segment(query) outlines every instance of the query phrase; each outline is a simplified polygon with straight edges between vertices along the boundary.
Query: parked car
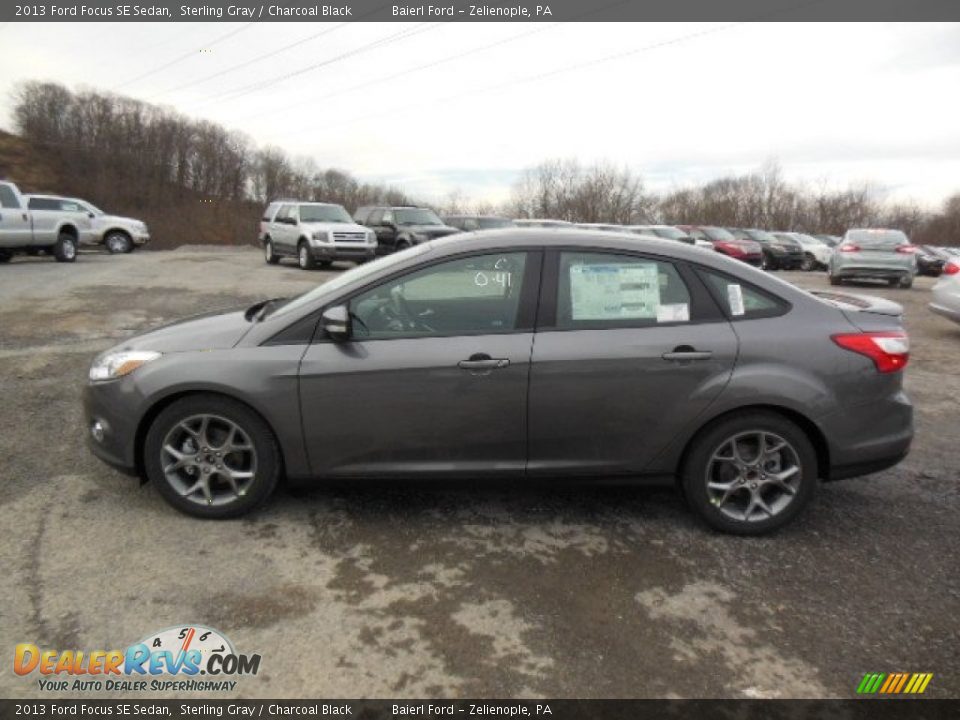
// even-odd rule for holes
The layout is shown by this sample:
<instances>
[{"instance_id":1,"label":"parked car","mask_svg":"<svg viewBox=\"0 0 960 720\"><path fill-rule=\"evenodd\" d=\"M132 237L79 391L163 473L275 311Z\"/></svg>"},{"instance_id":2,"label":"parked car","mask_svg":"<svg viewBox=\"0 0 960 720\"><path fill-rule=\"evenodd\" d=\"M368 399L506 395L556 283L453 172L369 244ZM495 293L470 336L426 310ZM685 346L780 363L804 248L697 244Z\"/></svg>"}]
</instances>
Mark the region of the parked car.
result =
<instances>
[{"instance_id":1,"label":"parked car","mask_svg":"<svg viewBox=\"0 0 960 720\"><path fill-rule=\"evenodd\" d=\"M829 265L834 250L823 241L805 233L793 232L773 232L772 235L784 242L797 242L802 246L804 256L801 265L801 270L808 271L826 269Z\"/></svg>"},{"instance_id":2,"label":"parked car","mask_svg":"<svg viewBox=\"0 0 960 720\"><path fill-rule=\"evenodd\" d=\"M148 226L141 220L107 213L86 200L74 198L68 198L68 200L79 204L86 209L91 220L92 227L89 239L81 238L81 243L89 242L93 244L102 245L112 254L121 253L128 253L149 243L151 237Z\"/></svg>"},{"instance_id":3,"label":"parked car","mask_svg":"<svg viewBox=\"0 0 960 720\"><path fill-rule=\"evenodd\" d=\"M960 258L954 258L945 263L941 274L938 280L932 288L932 299L929 305L930 310L957 323L960 323Z\"/></svg>"},{"instance_id":4,"label":"parked car","mask_svg":"<svg viewBox=\"0 0 960 720\"><path fill-rule=\"evenodd\" d=\"M407 206L385 207L379 206L370 208L360 208L356 217L364 218L362 223L374 231L377 239L377 253L382 255L405 249L436 238L460 232L458 228L446 225L430 208Z\"/></svg>"},{"instance_id":5,"label":"parked car","mask_svg":"<svg viewBox=\"0 0 960 720\"><path fill-rule=\"evenodd\" d=\"M533 227L554 228L571 227L574 225L567 221L551 219L528 219L514 219L514 224L518 227Z\"/></svg>"},{"instance_id":6,"label":"parked car","mask_svg":"<svg viewBox=\"0 0 960 720\"><path fill-rule=\"evenodd\" d=\"M667 225L632 225L625 228L629 232L637 234L651 235L657 237L673 240L694 246L703 249L714 251L713 243L707 240L694 238L676 227Z\"/></svg>"},{"instance_id":7,"label":"parked car","mask_svg":"<svg viewBox=\"0 0 960 720\"><path fill-rule=\"evenodd\" d=\"M952 257L960 257L960 248L956 247L946 246L942 246L938 248L945 253Z\"/></svg>"},{"instance_id":8,"label":"parked car","mask_svg":"<svg viewBox=\"0 0 960 720\"><path fill-rule=\"evenodd\" d=\"M445 224L463 231L472 231L490 229L494 229L514 226L514 221L508 218L490 215L449 215L442 218Z\"/></svg>"},{"instance_id":9,"label":"parked car","mask_svg":"<svg viewBox=\"0 0 960 720\"><path fill-rule=\"evenodd\" d=\"M819 240L828 246L834 248L838 246L843 239L839 236L832 235L826 234L815 234L811 236Z\"/></svg>"},{"instance_id":10,"label":"parked car","mask_svg":"<svg viewBox=\"0 0 960 720\"><path fill-rule=\"evenodd\" d=\"M871 473L899 462L912 442L912 410L901 384L909 348L897 304L877 298L829 293L822 299L719 254L639 236L583 231L557 233L511 228L436 240L347 271L297 298L259 302L242 311L193 319L131 338L94 359L84 393L85 423L94 454L128 473L145 475L171 505L188 514L210 518L242 515L267 500L283 473L291 482L323 479L524 478L594 477L681 485L691 507L710 525L729 532L757 535L790 522L812 498L820 481Z\"/></svg>"},{"instance_id":11,"label":"parked car","mask_svg":"<svg viewBox=\"0 0 960 720\"><path fill-rule=\"evenodd\" d=\"M26 199L12 182L0 181L0 263L6 263L17 253L35 254L44 251L51 253L58 262L75 262L78 243L82 234L89 230L89 219L82 213L66 212L59 209L41 210L31 210Z\"/></svg>"},{"instance_id":12,"label":"parked car","mask_svg":"<svg viewBox=\"0 0 960 720\"><path fill-rule=\"evenodd\" d=\"M932 277L939 277L947 260L951 257L950 254L932 246L920 245L916 246L917 274Z\"/></svg>"},{"instance_id":13,"label":"parked car","mask_svg":"<svg viewBox=\"0 0 960 720\"><path fill-rule=\"evenodd\" d=\"M758 242L737 239L729 232L723 228L711 226L677 225L679 229L695 238L711 242L715 251L754 266L761 266L763 257L761 247Z\"/></svg>"},{"instance_id":14,"label":"parked car","mask_svg":"<svg viewBox=\"0 0 960 720\"><path fill-rule=\"evenodd\" d=\"M375 257L377 246L376 237L372 231L355 223L343 207L336 204L290 200L281 200L270 203L264 212L259 225L259 240L263 248L265 261L270 264L276 264L284 257L295 257L302 269L309 270L316 266L327 267L335 260L349 260L362 263Z\"/></svg>"},{"instance_id":15,"label":"parked car","mask_svg":"<svg viewBox=\"0 0 960 720\"><path fill-rule=\"evenodd\" d=\"M828 270L830 283L835 286L848 279L884 279L892 286L910 289L917 271L916 249L902 231L886 229L851 229L845 233L843 241L832 255Z\"/></svg>"},{"instance_id":16,"label":"parked car","mask_svg":"<svg viewBox=\"0 0 960 720\"><path fill-rule=\"evenodd\" d=\"M763 256L761 267L765 270L791 270L800 268L803 263L804 254L802 246L796 240L777 237L763 230L753 229L727 228L730 233L739 239L753 241L760 244Z\"/></svg>"}]
</instances>

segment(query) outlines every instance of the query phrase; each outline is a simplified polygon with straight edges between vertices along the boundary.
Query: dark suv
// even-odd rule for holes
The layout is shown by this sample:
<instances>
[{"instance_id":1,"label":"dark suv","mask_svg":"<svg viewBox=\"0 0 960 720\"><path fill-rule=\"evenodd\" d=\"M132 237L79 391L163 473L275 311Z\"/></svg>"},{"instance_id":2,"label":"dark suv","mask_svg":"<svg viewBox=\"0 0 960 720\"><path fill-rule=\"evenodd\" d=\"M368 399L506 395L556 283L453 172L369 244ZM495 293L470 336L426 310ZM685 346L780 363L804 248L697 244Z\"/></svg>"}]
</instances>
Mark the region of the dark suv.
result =
<instances>
[{"instance_id":1,"label":"dark suv","mask_svg":"<svg viewBox=\"0 0 960 720\"><path fill-rule=\"evenodd\" d=\"M765 231L756 229L726 228L730 233L740 240L753 241L760 244L762 252L762 268L766 270L790 270L799 269L803 263L804 255L802 246L797 242L784 238L777 237Z\"/></svg>"},{"instance_id":2,"label":"dark suv","mask_svg":"<svg viewBox=\"0 0 960 720\"><path fill-rule=\"evenodd\" d=\"M460 232L457 228L446 225L432 209L409 206L392 207L376 206L358 208L354 217L355 221L374 230L378 243L377 254L383 255L404 249L432 239Z\"/></svg>"}]
</instances>

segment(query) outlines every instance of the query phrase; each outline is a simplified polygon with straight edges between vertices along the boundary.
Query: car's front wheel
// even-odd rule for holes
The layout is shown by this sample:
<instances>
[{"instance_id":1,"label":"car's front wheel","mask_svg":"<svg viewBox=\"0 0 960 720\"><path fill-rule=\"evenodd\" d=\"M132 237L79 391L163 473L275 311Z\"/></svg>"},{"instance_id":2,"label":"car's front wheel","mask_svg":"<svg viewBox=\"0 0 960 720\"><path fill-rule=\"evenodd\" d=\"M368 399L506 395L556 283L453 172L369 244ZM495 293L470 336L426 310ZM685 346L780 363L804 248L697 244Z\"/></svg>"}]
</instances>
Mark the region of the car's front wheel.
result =
<instances>
[{"instance_id":1,"label":"car's front wheel","mask_svg":"<svg viewBox=\"0 0 960 720\"><path fill-rule=\"evenodd\" d=\"M801 270L809 272L815 270L817 266L817 262L815 258L810 254L805 254L802 260L800 266Z\"/></svg>"},{"instance_id":2,"label":"car's front wheel","mask_svg":"<svg viewBox=\"0 0 960 720\"><path fill-rule=\"evenodd\" d=\"M131 238L123 232L113 231L108 234L104 239L104 243L106 248L110 254L125 254L131 252L133 248L133 244Z\"/></svg>"},{"instance_id":3,"label":"car's front wheel","mask_svg":"<svg viewBox=\"0 0 960 720\"><path fill-rule=\"evenodd\" d=\"M315 261L306 242L301 242L298 247L298 263L300 268L304 270L312 270L315 266Z\"/></svg>"},{"instance_id":4,"label":"car's front wheel","mask_svg":"<svg viewBox=\"0 0 960 720\"><path fill-rule=\"evenodd\" d=\"M899 287L906 289L910 289L913 284L913 275L905 275L900 279L899 283Z\"/></svg>"},{"instance_id":5,"label":"car's front wheel","mask_svg":"<svg viewBox=\"0 0 960 720\"><path fill-rule=\"evenodd\" d=\"M684 464L681 481L687 501L700 517L714 528L733 534L756 535L777 529L794 519L814 497L818 480L816 453L808 437L795 423L777 414L758 411L732 415L708 427L693 442Z\"/></svg>"},{"instance_id":6,"label":"car's front wheel","mask_svg":"<svg viewBox=\"0 0 960 720\"><path fill-rule=\"evenodd\" d=\"M279 480L281 463L279 448L271 429L257 414L241 403L215 395L195 395L176 401L160 413L147 432L144 448L144 462L147 475L167 502L184 513L203 518L230 518L246 514L269 498Z\"/></svg>"}]
</instances>

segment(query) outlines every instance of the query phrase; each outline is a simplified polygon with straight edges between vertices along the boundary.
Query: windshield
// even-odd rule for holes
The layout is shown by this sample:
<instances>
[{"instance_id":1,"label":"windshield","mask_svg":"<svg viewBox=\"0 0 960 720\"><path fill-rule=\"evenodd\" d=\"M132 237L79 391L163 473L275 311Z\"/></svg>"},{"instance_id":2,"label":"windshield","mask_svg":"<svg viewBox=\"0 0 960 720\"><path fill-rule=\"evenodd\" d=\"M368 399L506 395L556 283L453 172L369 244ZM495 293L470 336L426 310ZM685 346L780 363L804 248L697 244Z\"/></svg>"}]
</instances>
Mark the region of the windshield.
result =
<instances>
[{"instance_id":1,"label":"windshield","mask_svg":"<svg viewBox=\"0 0 960 720\"><path fill-rule=\"evenodd\" d=\"M278 317L287 314L299 308L309 305L317 299L329 293L402 262L413 256L427 253L432 247L432 243L425 242L402 251L387 255L345 271L328 281L294 298L288 302L275 308L269 316Z\"/></svg>"},{"instance_id":2,"label":"windshield","mask_svg":"<svg viewBox=\"0 0 960 720\"><path fill-rule=\"evenodd\" d=\"M903 232L896 230L849 230L844 239L847 242L852 242L862 246L881 247L895 247L909 244L909 240Z\"/></svg>"},{"instance_id":3,"label":"windshield","mask_svg":"<svg viewBox=\"0 0 960 720\"><path fill-rule=\"evenodd\" d=\"M414 208L412 209L398 209L394 211L397 226L398 225L444 225L439 217L431 210L424 208Z\"/></svg>"},{"instance_id":4,"label":"windshield","mask_svg":"<svg viewBox=\"0 0 960 720\"><path fill-rule=\"evenodd\" d=\"M708 238L714 241L722 241L727 242L736 240L733 234L722 228L714 227L704 227L701 228Z\"/></svg>"},{"instance_id":5,"label":"windshield","mask_svg":"<svg viewBox=\"0 0 960 720\"><path fill-rule=\"evenodd\" d=\"M343 207L339 205L299 205L300 222L309 223L313 222L336 223L353 223L352 219Z\"/></svg>"},{"instance_id":6,"label":"windshield","mask_svg":"<svg viewBox=\"0 0 960 720\"><path fill-rule=\"evenodd\" d=\"M762 243L777 242L778 238L774 237L772 234L762 230L750 230L748 234L750 238ZM783 241L783 238L779 239Z\"/></svg>"},{"instance_id":7,"label":"windshield","mask_svg":"<svg viewBox=\"0 0 960 720\"><path fill-rule=\"evenodd\" d=\"M508 227L514 226L514 222L512 220L504 218L478 218L478 225L480 229L488 229Z\"/></svg>"},{"instance_id":8,"label":"windshield","mask_svg":"<svg viewBox=\"0 0 960 720\"><path fill-rule=\"evenodd\" d=\"M85 207L88 211L93 213L95 215L102 216L106 213L88 202L75 201L83 207Z\"/></svg>"}]
</instances>

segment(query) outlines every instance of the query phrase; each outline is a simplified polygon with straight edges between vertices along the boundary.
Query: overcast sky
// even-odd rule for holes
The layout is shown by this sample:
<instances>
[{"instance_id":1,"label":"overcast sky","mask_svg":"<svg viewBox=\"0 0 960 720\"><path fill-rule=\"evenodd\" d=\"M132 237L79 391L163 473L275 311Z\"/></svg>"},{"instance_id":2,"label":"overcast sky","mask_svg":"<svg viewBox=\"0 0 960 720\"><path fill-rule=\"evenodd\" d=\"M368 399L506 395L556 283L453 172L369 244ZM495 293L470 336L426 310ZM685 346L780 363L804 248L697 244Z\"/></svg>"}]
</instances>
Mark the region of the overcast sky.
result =
<instances>
[{"instance_id":1,"label":"overcast sky","mask_svg":"<svg viewBox=\"0 0 960 720\"><path fill-rule=\"evenodd\" d=\"M890 198L916 200L933 207L960 186L960 25L935 24L381 23L232 23L56 24L8 23L0 28L0 126L12 130L10 92L21 79L50 79L74 89L89 87L120 92L245 132L257 145L278 145L294 156L311 155L321 167L343 167L364 179L398 183L416 196L437 199L456 189L471 197L495 202L506 198L518 172L545 159L575 157L585 163L606 159L641 172L650 187L665 189L757 167L770 158L778 160L789 180L836 185L870 180Z\"/></svg>"}]
</instances>

